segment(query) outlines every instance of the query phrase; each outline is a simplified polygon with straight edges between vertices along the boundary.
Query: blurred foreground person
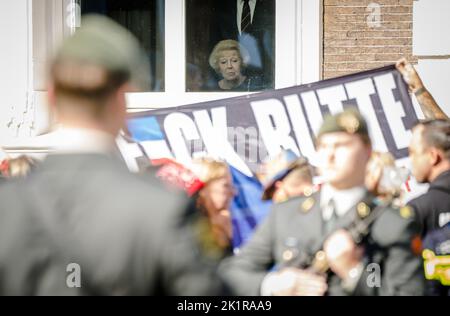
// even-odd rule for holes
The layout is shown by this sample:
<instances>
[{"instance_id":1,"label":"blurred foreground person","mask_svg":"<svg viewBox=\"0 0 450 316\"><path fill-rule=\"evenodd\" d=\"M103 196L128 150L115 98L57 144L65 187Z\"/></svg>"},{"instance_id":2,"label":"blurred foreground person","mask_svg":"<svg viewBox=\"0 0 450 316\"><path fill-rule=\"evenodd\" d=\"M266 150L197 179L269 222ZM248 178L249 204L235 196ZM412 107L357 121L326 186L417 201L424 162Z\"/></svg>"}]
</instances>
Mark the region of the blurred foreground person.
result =
<instances>
[{"instance_id":1,"label":"blurred foreground person","mask_svg":"<svg viewBox=\"0 0 450 316\"><path fill-rule=\"evenodd\" d=\"M238 255L224 262L220 270L229 280L234 289L241 295L367 295L423 295L424 281L420 257L412 251L412 243L417 235L416 224L413 220L413 212L407 208L394 208L389 204L380 203L364 186L366 166L372 151L366 123L359 113L351 109L334 116L326 117L316 140L318 155L321 159L320 170L325 182L320 191L308 197L294 198L284 203L275 204L266 221L262 223L249 242Z\"/></svg>"},{"instance_id":2,"label":"blurred foreground person","mask_svg":"<svg viewBox=\"0 0 450 316\"><path fill-rule=\"evenodd\" d=\"M54 109L63 128L61 134L65 140L30 178L5 185L0 189L0 294L7 295L149 295L158 294L181 295L219 295L222 286L214 274L214 267L205 264L196 246L195 237L190 227L182 225L182 216L186 211L186 199L162 188L156 179L140 178L129 173L124 164L115 155L115 138L125 123L126 111L125 93L135 91L148 83L146 62L137 42L126 30L105 17L89 16L82 21L82 27L70 38L65 41L52 64L49 90L49 103Z\"/></svg>"},{"instance_id":3,"label":"blurred foreground person","mask_svg":"<svg viewBox=\"0 0 450 316\"><path fill-rule=\"evenodd\" d=\"M312 194L313 186L313 171L306 158L300 158L295 153L290 150L284 150L277 156L264 165L264 190L262 198L264 200L272 200L276 203L280 203L294 197Z\"/></svg>"}]
</instances>

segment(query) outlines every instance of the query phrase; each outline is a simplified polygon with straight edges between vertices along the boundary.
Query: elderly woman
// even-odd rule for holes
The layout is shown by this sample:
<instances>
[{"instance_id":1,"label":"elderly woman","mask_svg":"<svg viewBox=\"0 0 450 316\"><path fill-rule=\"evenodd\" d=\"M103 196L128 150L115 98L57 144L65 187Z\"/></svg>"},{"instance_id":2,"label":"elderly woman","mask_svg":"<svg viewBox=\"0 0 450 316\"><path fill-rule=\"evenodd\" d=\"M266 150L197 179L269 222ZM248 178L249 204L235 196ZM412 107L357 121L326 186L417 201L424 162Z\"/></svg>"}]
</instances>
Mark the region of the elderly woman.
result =
<instances>
[{"instance_id":1,"label":"elderly woman","mask_svg":"<svg viewBox=\"0 0 450 316\"><path fill-rule=\"evenodd\" d=\"M209 64L222 79L218 83L218 89L225 91L248 91L261 90L261 80L244 75L244 71L249 61L249 55L246 49L235 40L223 40L214 47L209 59Z\"/></svg>"}]
</instances>

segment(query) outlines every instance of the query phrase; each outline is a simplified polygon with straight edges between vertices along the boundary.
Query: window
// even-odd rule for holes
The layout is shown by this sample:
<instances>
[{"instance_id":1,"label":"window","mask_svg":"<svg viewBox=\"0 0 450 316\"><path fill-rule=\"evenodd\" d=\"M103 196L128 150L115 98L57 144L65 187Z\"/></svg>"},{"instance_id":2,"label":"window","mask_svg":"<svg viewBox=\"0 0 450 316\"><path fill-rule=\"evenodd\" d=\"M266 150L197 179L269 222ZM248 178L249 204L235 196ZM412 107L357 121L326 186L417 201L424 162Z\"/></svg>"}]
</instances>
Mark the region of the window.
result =
<instances>
[{"instance_id":1,"label":"window","mask_svg":"<svg viewBox=\"0 0 450 316\"><path fill-rule=\"evenodd\" d=\"M256 91L274 88L275 44L275 0L235 0L221 1L199 0L186 0L186 92L209 91Z\"/></svg>"},{"instance_id":2,"label":"window","mask_svg":"<svg viewBox=\"0 0 450 316\"><path fill-rule=\"evenodd\" d=\"M204 25L213 25L212 17L217 13L215 7L224 2L233 2L237 0L204 0L102 1L104 6L97 6L91 3L101 3L97 0L42 0L38 1L13 1L14 5L8 5L12 10L16 25L13 35L20 31L22 40L8 48L25 54L28 62L25 80L14 85L26 97L8 105L11 109L5 110L4 121L6 127L11 122L13 133L9 131L2 134L2 146L10 152L15 152L19 149L26 152L46 149L51 141L44 134L48 132L50 119L46 103L46 70L51 57L63 38L69 36L79 24L82 6L83 13L94 12L108 15L115 18L110 3L121 3L120 12L140 11L144 20L146 16L149 20L137 30L130 27L144 45L148 41L147 51L152 64L151 73L155 79L148 92L127 94L128 104L130 111L177 106L243 95L248 92L203 92L207 89L198 88L199 84L185 79L188 72L195 73L199 67L204 75L219 77L208 64L211 47L200 49L205 43L208 30ZM263 2L274 2L274 9L271 19L275 20L275 25L270 24L269 35L273 31L273 45L272 66L263 68L272 71L272 81L264 89L274 88L278 89L319 80L321 71L322 0L256 0ZM201 86L206 79L199 77ZM6 72L11 71L6 63Z\"/></svg>"},{"instance_id":3,"label":"window","mask_svg":"<svg viewBox=\"0 0 450 316\"><path fill-rule=\"evenodd\" d=\"M165 78L164 74L165 70L164 45L164 31L165 27L164 22L164 0L130 0L126 1L120 0L76 0L80 6L82 15L91 13L102 14L111 18L125 27L138 38L148 57L150 62L150 71L152 80L151 85L147 90L153 92L161 92L165 90Z\"/></svg>"}]
</instances>

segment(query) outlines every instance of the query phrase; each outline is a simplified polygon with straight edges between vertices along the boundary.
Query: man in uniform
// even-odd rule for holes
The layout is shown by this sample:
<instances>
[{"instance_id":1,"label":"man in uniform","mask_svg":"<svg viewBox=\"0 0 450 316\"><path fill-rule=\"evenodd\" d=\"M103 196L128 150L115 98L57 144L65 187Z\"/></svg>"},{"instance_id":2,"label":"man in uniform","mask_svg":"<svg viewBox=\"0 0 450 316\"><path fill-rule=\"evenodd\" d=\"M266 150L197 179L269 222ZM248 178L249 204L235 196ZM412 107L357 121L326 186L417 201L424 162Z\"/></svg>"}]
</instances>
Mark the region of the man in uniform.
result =
<instances>
[{"instance_id":1,"label":"man in uniform","mask_svg":"<svg viewBox=\"0 0 450 316\"><path fill-rule=\"evenodd\" d=\"M0 295L147 295L158 294L181 295L221 295L222 285L214 272L216 268L204 259L199 250L194 232L182 222L188 203L181 195L170 193L163 189L154 177L141 178L129 173L123 162L118 159L115 148L115 138L125 124L126 110L125 94L146 85L146 61L136 39L119 25L105 17L90 16L83 19L81 28L62 45L51 67L51 81L48 91L50 104L57 112L59 121L63 127L59 133L63 141L38 169L26 180L11 181L0 188Z\"/></svg>"},{"instance_id":2,"label":"man in uniform","mask_svg":"<svg viewBox=\"0 0 450 316\"><path fill-rule=\"evenodd\" d=\"M321 173L326 182L320 191L308 197L299 197L274 206L266 221L260 226L253 237L237 256L225 262L220 270L240 295L423 295L424 282L420 258L412 250L412 242L417 233L416 224L413 220L413 213L410 208L396 209L386 205L376 205L374 197L369 194L364 187L365 168L371 153L371 144L365 120L355 111L349 110L337 115L326 117L316 140L318 155L322 160L320 164ZM367 232L366 236L358 244L346 228L357 218L371 218L372 214L379 214ZM329 271L319 274L311 266L312 258L316 254L320 254L321 262L325 257Z\"/></svg>"}]
</instances>

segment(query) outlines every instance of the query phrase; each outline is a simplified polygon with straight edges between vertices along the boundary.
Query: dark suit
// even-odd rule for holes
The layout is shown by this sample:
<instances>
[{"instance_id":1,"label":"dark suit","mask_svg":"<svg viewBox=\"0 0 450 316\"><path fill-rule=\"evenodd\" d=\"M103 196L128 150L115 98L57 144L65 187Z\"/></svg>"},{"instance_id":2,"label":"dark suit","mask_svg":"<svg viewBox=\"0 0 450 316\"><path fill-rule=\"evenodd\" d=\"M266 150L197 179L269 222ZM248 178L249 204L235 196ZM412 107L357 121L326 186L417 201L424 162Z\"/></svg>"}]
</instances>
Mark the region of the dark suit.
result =
<instances>
[{"instance_id":1,"label":"dark suit","mask_svg":"<svg viewBox=\"0 0 450 316\"><path fill-rule=\"evenodd\" d=\"M0 294L5 295L150 295L156 294L183 295L210 295L219 294L222 287L214 272L214 266L203 260L196 246L194 234L180 220L187 204L184 198L173 193L169 193L159 186L154 178L140 178L129 173L120 162L102 155L55 155L50 157L26 180L20 180L1 186L0 191ZM81 288L67 288L66 280L70 273L65 270L69 263L77 263L81 268Z\"/></svg>"},{"instance_id":2,"label":"dark suit","mask_svg":"<svg viewBox=\"0 0 450 316\"><path fill-rule=\"evenodd\" d=\"M422 237L433 231L442 228L450 219L450 171L446 171L439 175L430 185L428 192L412 200L408 203L415 211L417 216L417 220L420 224L422 229Z\"/></svg>"},{"instance_id":3,"label":"dark suit","mask_svg":"<svg viewBox=\"0 0 450 316\"><path fill-rule=\"evenodd\" d=\"M308 257L320 249L325 237L324 230L324 222L320 205L320 192L309 198L305 197L295 198L281 204L274 206L268 218L257 230L254 236L238 255L223 263L220 270L240 295L259 295L263 279L272 267L295 266L302 268L307 268L298 265L303 257ZM330 272L328 278L328 295L396 295L403 294L410 295L423 293L424 282L420 258L414 255L411 250L411 241L416 231L415 223L410 219L402 218L398 209L387 208L373 225L366 246L365 263L378 263L381 268L381 288L372 288L365 285L370 272L365 269L355 289L351 292L344 290L338 277ZM345 227L353 220L356 210L356 205L338 220L332 231ZM367 196L365 200L373 198Z\"/></svg>"},{"instance_id":4,"label":"dark suit","mask_svg":"<svg viewBox=\"0 0 450 316\"><path fill-rule=\"evenodd\" d=\"M256 3L252 24L245 34L239 35L237 16L237 4L236 0L227 0L225 1L218 1L214 3L214 8L215 16L211 33L210 44L210 53L218 42L223 40L232 39L241 43L250 53L250 64L247 70L247 75L262 78L266 88L274 88L274 81L275 41L275 1L271 0L258 0Z\"/></svg>"}]
</instances>

